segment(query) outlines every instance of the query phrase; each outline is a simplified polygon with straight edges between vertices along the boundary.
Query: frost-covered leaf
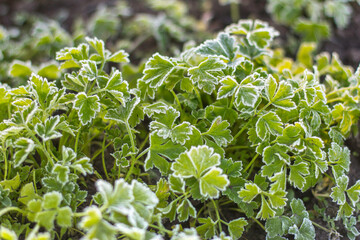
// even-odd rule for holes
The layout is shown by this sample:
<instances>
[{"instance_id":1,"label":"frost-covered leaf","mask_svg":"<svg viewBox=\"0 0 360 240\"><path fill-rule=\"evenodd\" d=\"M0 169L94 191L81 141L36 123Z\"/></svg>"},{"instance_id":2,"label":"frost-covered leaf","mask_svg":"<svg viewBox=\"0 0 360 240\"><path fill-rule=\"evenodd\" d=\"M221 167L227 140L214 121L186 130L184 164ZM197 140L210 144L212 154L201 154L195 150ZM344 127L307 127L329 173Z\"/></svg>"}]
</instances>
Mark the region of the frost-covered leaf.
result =
<instances>
[{"instance_id":1,"label":"frost-covered leaf","mask_svg":"<svg viewBox=\"0 0 360 240\"><path fill-rule=\"evenodd\" d=\"M333 142L331 144L331 148L329 148L328 152L328 156L330 165L332 168L335 179L343 175L344 172L348 172L349 171L350 161L350 150L346 147L340 147L337 143Z\"/></svg>"},{"instance_id":2,"label":"frost-covered leaf","mask_svg":"<svg viewBox=\"0 0 360 240\"><path fill-rule=\"evenodd\" d=\"M347 195L351 202L354 207L359 201L360 189L360 180L358 180L354 185L347 190Z\"/></svg>"},{"instance_id":3,"label":"frost-covered leaf","mask_svg":"<svg viewBox=\"0 0 360 240\"><path fill-rule=\"evenodd\" d=\"M262 194L261 199L262 199L261 203L261 207L256 217L262 219L267 219L275 216L275 212L270 206L268 202L266 201L264 196Z\"/></svg>"},{"instance_id":4,"label":"frost-covered leaf","mask_svg":"<svg viewBox=\"0 0 360 240\"><path fill-rule=\"evenodd\" d=\"M242 235L245 229L245 226L249 225L245 219L246 218L239 218L234 220L233 220L228 223L228 229L230 234L233 239L239 239Z\"/></svg>"},{"instance_id":5,"label":"frost-covered leaf","mask_svg":"<svg viewBox=\"0 0 360 240\"><path fill-rule=\"evenodd\" d=\"M240 197L244 201L248 203L249 203L257 196L261 193L261 190L256 184L252 183L246 183L245 186L245 188L241 189L238 193Z\"/></svg>"},{"instance_id":6,"label":"frost-covered leaf","mask_svg":"<svg viewBox=\"0 0 360 240\"><path fill-rule=\"evenodd\" d=\"M108 59L108 61L113 62L120 63L125 62L125 63L129 62L129 54L127 53L123 50L120 50L116 52L111 55Z\"/></svg>"},{"instance_id":7,"label":"frost-covered leaf","mask_svg":"<svg viewBox=\"0 0 360 240\"><path fill-rule=\"evenodd\" d=\"M15 145L16 149L17 149L14 155L15 168L21 165L27 158L30 153L34 150L35 146L35 144L33 140L26 138L25 138L22 137L17 140L16 139Z\"/></svg>"},{"instance_id":8,"label":"frost-covered leaf","mask_svg":"<svg viewBox=\"0 0 360 240\"><path fill-rule=\"evenodd\" d=\"M173 175L170 175L169 178L170 188L173 192L180 193L184 193L185 191L185 184L184 180L180 177L177 177Z\"/></svg>"},{"instance_id":9,"label":"frost-covered leaf","mask_svg":"<svg viewBox=\"0 0 360 240\"><path fill-rule=\"evenodd\" d=\"M216 40L208 40L206 41L197 48L197 53L201 54L200 55L208 57L213 56L223 57L227 60L231 62L234 58L236 54L238 48L235 44L235 38L226 33L220 33L217 38Z\"/></svg>"},{"instance_id":10,"label":"frost-covered leaf","mask_svg":"<svg viewBox=\"0 0 360 240\"><path fill-rule=\"evenodd\" d=\"M270 134L273 135L279 136L283 131L281 119L273 112L268 112L267 114L263 115L257 120L256 125L256 132L258 136L259 137L263 140L268 139Z\"/></svg>"},{"instance_id":11,"label":"frost-covered leaf","mask_svg":"<svg viewBox=\"0 0 360 240\"><path fill-rule=\"evenodd\" d=\"M194 178L200 179L201 177L207 170L220 164L220 156L215 153L213 149L205 145L204 146L192 147L190 150L183 153L178 157L172 165L171 168L174 172L175 175L185 178L196 177Z\"/></svg>"},{"instance_id":12,"label":"frost-covered leaf","mask_svg":"<svg viewBox=\"0 0 360 240\"><path fill-rule=\"evenodd\" d=\"M116 108L109 109L106 114L105 117L105 119L109 119L126 124L128 123L136 107L140 102L140 99L137 97L135 97L128 102L127 102L125 106L121 106Z\"/></svg>"},{"instance_id":13,"label":"frost-covered leaf","mask_svg":"<svg viewBox=\"0 0 360 240\"><path fill-rule=\"evenodd\" d=\"M223 61L218 58L214 57L209 57L209 58L200 63L199 66L193 67L188 69L188 72L190 76L190 78L193 83L198 85L201 90L202 88L204 92L208 94L211 94L215 88L215 87L218 83L219 77L220 79L223 75L223 74L222 70L226 67L226 65Z\"/></svg>"},{"instance_id":14,"label":"frost-covered leaf","mask_svg":"<svg viewBox=\"0 0 360 240\"><path fill-rule=\"evenodd\" d=\"M80 93L76 95L76 98L74 107L78 110L78 114L81 122L84 126L85 125L92 121L100 110L100 108L99 97L95 95L93 96L88 96L84 93Z\"/></svg>"},{"instance_id":15,"label":"frost-covered leaf","mask_svg":"<svg viewBox=\"0 0 360 240\"><path fill-rule=\"evenodd\" d=\"M170 74L174 71L175 67L175 65L169 58L162 56L157 53L150 58L146 64L145 68L143 72L144 74L144 78L143 76L142 81L148 84L152 88L157 88L161 86L166 81Z\"/></svg>"},{"instance_id":16,"label":"frost-covered leaf","mask_svg":"<svg viewBox=\"0 0 360 240\"><path fill-rule=\"evenodd\" d=\"M294 235L294 239L297 240L310 240L315 239L316 234L315 233L315 229L312 223L308 218L304 218L300 228L298 230L297 226L293 226L289 228L289 233Z\"/></svg>"},{"instance_id":17,"label":"frost-covered leaf","mask_svg":"<svg viewBox=\"0 0 360 240\"><path fill-rule=\"evenodd\" d=\"M299 189L302 189L305 185L306 181L305 176L309 175L310 174L309 167L307 162L301 162L297 161L292 165L290 167L289 181L296 187Z\"/></svg>"},{"instance_id":18,"label":"frost-covered leaf","mask_svg":"<svg viewBox=\"0 0 360 240\"><path fill-rule=\"evenodd\" d=\"M220 82L221 86L218 91L217 94L217 98L220 99L225 98L231 96L236 92L238 85L237 81L232 77L230 76L225 76Z\"/></svg>"},{"instance_id":19,"label":"frost-covered leaf","mask_svg":"<svg viewBox=\"0 0 360 240\"><path fill-rule=\"evenodd\" d=\"M266 79L265 86L265 95L268 101L273 105L277 107L288 111L295 108L296 106L294 102L291 99L294 95L292 88L290 84L285 82L286 81L280 81L278 84L276 80L272 75L268 75L270 76Z\"/></svg>"},{"instance_id":20,"label":"frost-covered leaf","mask_svg":"<svg viewBox=\"0 0 360 240\"><path fill-rule=\"evenodd\" d=\"M184 199L179 205L177 208L178 218L179 221L182 222L187 221L190 216L194 217L195 219L196 215L196 210L188 199Z\"/></svg>"},{"instance_id":21,"label":"frost-covered leaf","mask_svg":"<svg viewBox=\"0 0 360 240\"><path fill-rule=\"evenodd\" d=\"M215 222L209 217L207 218L200 218L199 217L198 222L203 225L201 225L196 228L197 232L204 238L209 239L215 235L215 230L216 222Z\"/></svg>"},{"instance_id":22,"label":"frost-covered leaf","mask_svg":"<svg viewBox=\"0 0 360 240\"><path fill-rule=\"evenodd\" d=\"M34 129L37 134L44 140L42 141L47 141L53 139L58 138L62 136L62 134L57 131L56 130L57 125L60 123L60 117L58 116L54 116L56 117L51 117L45 120L45 124L40 123L36 124Z\"/></svg>"},{"instance_id":23,"label":"frost-covered leaf","mask_svg":"<svg viewBox=\"0 0 360 240\"><path fill-rule=\"evenodd\" d=\"M186 148L180 145L176 144L169 140L164 139L155 132L150 134L150 149L148 154L145 160L145 171L151 168L154 166L160 170L164 174L168 173L170 166L170 164L167 159L173 160L179 156L179 154L186 150Z\"/></svg>"},{"instance_id":24,"label":"frost-covered leaf","mask_svg":"<svg viewBox=\"0 0 360 240\"><path fill-rule=\"evenodd\" d=\"M97 80L100 88L104 89L112 96L116 99L121 102L122 105L125 105L126 100L130 95L128 91L128 84L127 82L123 80L122 75L120 71L116 70L111 74L110 78L104 77L98 77Z\"/></svg>"},{"instance_id":25,"label":"frost-covered leaf","mask_svg":"<svg viewBox=\"0 0 360 240\"><path fill-rule=\"evenodd\" d=\"M72 211L70 207L62 207L57 211L57 215L56 220L58 225L62 227L71 227L72 225Z\"/></svg>"},{"instance_id":26,"label":"frost-covered leaf","mask_svg":"<svg viewBox=\"0 0 360 240\"><path fill-rule=\"evenodd\" d=\"M105 58L105 45L104 41L95 37L96 38L92 38L86 37L85 39L96 51L102 58Z\"/></svg>"},{"instance_id":27,"label":"frost-covered leaf","mask_svg":"<svg viewBox=\"0 0 360 240\"><path fill-rule=\"evenodd\" d=\"M219 146L225 146L233 140L230 129L228 129L230 125L225 119L223 122L221 116L218 116L218 117L214 119L211 126L207 132L201 134L203 135L207 135L211 137Z\"/></svg>"},{"instance_id":28,"label":"frost-covered leaf","mask_svg":"<svg viewBox=\"0 0 360 240\"><path fill-rule=\"evenodd\" d=\"M200 183L200 191L201 195L205 197L218 198L219 196L219 191L224 191L229 184L230 183L226 175L222 174L222 169L218 168L211 168L206 174L201 177L199 181Z\"/></svg>"}]
</instances>

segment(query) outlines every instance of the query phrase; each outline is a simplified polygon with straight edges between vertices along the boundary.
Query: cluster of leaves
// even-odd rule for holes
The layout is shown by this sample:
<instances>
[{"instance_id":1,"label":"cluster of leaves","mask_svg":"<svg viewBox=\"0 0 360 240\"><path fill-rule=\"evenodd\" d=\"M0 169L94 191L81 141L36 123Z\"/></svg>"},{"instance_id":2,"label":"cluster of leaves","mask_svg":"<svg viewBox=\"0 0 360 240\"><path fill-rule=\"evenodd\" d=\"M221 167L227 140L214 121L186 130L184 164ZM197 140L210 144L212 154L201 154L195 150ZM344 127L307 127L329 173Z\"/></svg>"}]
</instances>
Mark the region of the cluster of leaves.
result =
<instances>
[{"instance_id":1,"label":"cluster of leaves","mask_svg":"<svg viewBox=\"0 0 360 240\"><path fill-rule=\"evenodd\" d=\"M353 10L350 2L356 2L360 4L360 1L352 0L315 0L267 0L267 10L272 16L278 22L292 27L295 32L303 36L305 41L320 41L330 36L332 22L334 22L337 28L343 29L348 26Z\"/></svg>"},{"instance_id":2,"label":"cluster of leaves","mask_svg":"<svg viewBox=\"0 0 360 240\"><path fill-rule=\"evenodd\" d=\"M260 224L266 231L267 239L284 239L292 235L297 239L315 239L315 228L303 202L296 194L316 187L325 177L333 180L332 187L326 194L340 207L335 220L343 221L353 239L357 236L355 215L359 210L360 181L349 187L350 152L344 145L344 140L357 129L356 124L360 115L359 100L360 70L354 73L351 67L344 66L336 55L320 54L313 60L311 55L314 45L302 44L296 61L282 57L270 48L273 39L279 33L266 23L256 20L243 20L228 27L215 38L195 47L189 47L176 57L167 57L156 53L147 61L140 79L132 76L123 65L129 62L128 55L124 50L109 51L102 40L91 38L75 47L67 47L57 52L56 59L66 72L60 81L54 82L33 73L25 85L13 87L4 84L0 85L0 162L0 204L0 238L9 239L42 239L74 237L85 239L114 239L119 238L142 239L238 239L252 224ZM233 211L230 217L224 211Z\"/></svg>"}]
</instances>

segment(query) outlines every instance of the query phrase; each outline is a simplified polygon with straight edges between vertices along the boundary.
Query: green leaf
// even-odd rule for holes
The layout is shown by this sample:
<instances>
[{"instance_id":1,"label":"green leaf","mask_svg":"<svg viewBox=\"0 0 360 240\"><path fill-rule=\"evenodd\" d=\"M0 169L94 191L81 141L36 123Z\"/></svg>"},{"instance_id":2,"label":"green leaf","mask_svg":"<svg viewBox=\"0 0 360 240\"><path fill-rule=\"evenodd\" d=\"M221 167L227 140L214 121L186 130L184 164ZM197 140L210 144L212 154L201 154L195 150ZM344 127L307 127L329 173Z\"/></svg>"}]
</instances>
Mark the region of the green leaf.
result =
<instances>
[{"instance_id":1,"label":"green leaf","mask_svg":"<svg viewBox=\"0 0 360 240\"><path fill-rule=\"evenodd\" d=\"M179 221L182 222L187 221L189 217L189 216L196 217L196 210L188 199L184 199L179 205L177 208L178 218Z\"/></svg>"},{"instance_id":2,"label":"green leaf","mask_svg":"<svg viewBox=\"0 0 360 240\"><path fill-rule=\"evenodd\" d=\"M108 59L108 61L112 62L121 63L123 62L128 63L129 61L129 54L127 53L123 50L120 50L116 52L111 55Z\"/></svg>"},{"instance_id":3,"label":"green leaf","mask_svg":"<svg viewBox=\"0 0 360 240\"><path fill-rule=\"evenodd\" d=\"M63 207L59 209L58 209L56 218L57 224L61 227L71 227L72 225L72 211L70 207Z\"/></svg>"},{"instance_id":4,"label":"green leaf","mask_svg":"<svg viewBox=\"0 0 360 240\"><path fill-rule=\"evenodd\" d=\"M191 147L190 150L183 153L178 157L172 165L171 168L174 172L175 175L185 178L196 177L194 178L200 179L207 170L220 164L220 158L219 154L214 153L213 149L205 145L201 146L195 147Z\"/></svg>"},{"instance_id":5,"label":"green leaf","mask_svg":"<svg viewBox=\"0 0 360 240\"><path fill-rule=\"evenodd\" d=\"M95 95L93 96L88 96L84 93L80 93L76 95L76 99L75 101L74 108L78 110L78 115L83 126L90 122L96 117L97 112L99 112L100 108L99 97Z\"/></svg>"},{"instance_id":6,"label":"green leaf","mask_svg":"<svg viewBox=\"0 0 360 240\"><path fill-rule=\"evenodd\" d=\"M59 71L59 67L57 63L50 62L46 64L41 66L37 73L38 75L43 77L45 78L54 79L58 79L60 76L61 72Z\"/></svg>"},{"instance_id":7,"label":"green leaf","mask_svg":"<svg viewBox=\"0 0 360 240\"><path fill-rule=\"evenodd\" d=\"M214 119L211 126L207 132L201 134L203 135L207 135L211 137L219 146L225 146L233 140L230 129L227 128L231 125L225 119L223 122L221 116L218 116L218 117Z\"/></svg>"},{"instance_id":8,"label":"green leaf","mask_svg":"<svg viewBox=\"0 0 360 240\"><path fill-rule=\"evenodd\" d=\"M238 84L236 80L231 76L225 76L220 82L221 86L218 91L217 94L217 99L220 99L228 97L233 95L237 90Z\"/></svg>"},{"instance_id":9,"label":"green leaf","mask_svg":"<svg viewBox=\"0 0 360 240\"><path fill-rule=\"evenodd\" d=\"M45 211L37 213L36 216L35 221L39 223L39 225L45 227L48 231L53 229L54 227L54 222L56 215L56 211L54 210L50 211Z\"/></svg>"},{"instance_id":10,"label":"green leaf","mask_svg":"<svg viewBox=\"0 0 360 240\"><path fill-rule=\"evenodd\" d=\"M144 75L142 79L142 81L149 85L152 88L157 88L161 86L167 79L173 71L174 71L175 67L174 63L168 58L160 55L157 53L150 58L146 64L144 71L143 70Z\"/></svg>"},{"instance_id":11,"label":"green leaf","mask_svg":"<svg viewBox=\"0 0 360 240\"><path fill-rule=\"evenodd\" d=\"M266 201L264 196L262 194L261 196L262 201L261 203L261 207L256 217L256 218L260 218L262 220L270 218L275 216L275 212L270 206L268 202Z\"/></svg>"},{"instance_id":12,"label":"green leaf","mask_svg":"<svg viewBox=\"0 0 360 240\"><path fill-rule=\"evenodd\" d=\"M300 199L296 199L294 198L291 202L290 204L292 212L293 213L291 217L292 220L296 226L300 226L301 223L302 225L303 219L309 218L309 214L306 210L305 206L302 200Z\"/></svg>"},{"instance_id":13,"label":"green leaf","mask_svg":"<svg viewBox=\"0 0 360 240\"><path fill-rule=\"evenodd\" d=\"M254 108L260 96L259 89L257 86L254 86L250 84L241 84L238 88L235 94L236 94L235 104L238 106L241 104L242 104L246 106Z\"/></svg>"},{"instance_id":14,"label":"green leaf","mask_svg":"<svg viewBox=\"0 0 360 240\"><path fill-rule=\"evenodd\" d=\"M163 175L169 172L170 164L167 159L173 160L179 156L179 154L186 150L186 148L180 145L174 143L168 140L166 140L161 137L155 132L150 134L150 147L149 152L145 160L145 170L148 170L154 166L160 170Z\"/></svg>"},{"instance_id":15,"label":"green leaf","mask_svg":"<svg viewBox=\"0 0 360 240\"><path fill-rule=\"evenodd\" d=\"M200 89L203 89L204 93L210 94L214 91L215 87L218 83L218 79L220 78L224 75L222 71L226 66L226 65L223 61L218 58L214 57L209 57L209 58L200 63L199 66L196 66L188 69L188 72L190 76L190 80L194 83L192 84L197 84Z\"/></svg>"},{"instance_id":16,"label":"green leaf","mask_svg":"<svg viewBox=\"0 0 360 240\"><path fill-rule=\"evenodd\" d=\"M99 39L95 37L96 38L92 38L86 37L85 39L96 51L104 60L105 56L105 45L103 40L99 40Z\"/></svg>"},{"instance_id":17,"label":"green leaf","mask_svg":"<svg viewBox=\"0 0 360 240\"><path fill-rule=\"evenodd\" d=\"M289 179L290 183L292 183L297 188L302 190L305 185L306 181L305 176L309 175L310 174L309 167L307 162L303 162L297 161L292 165L290 166L290 170Z\"/></svg>"},{"instance_id":18,"label":"green leaf","mask_svg":"<svg viewBox=\"0 0 360 240\"><path fill-rule=\"evenodd\" d=\"M332 190L332 194L331 192L330 196L335 203L336 201L338 205L342 205L345 204L346 200L346 197L345 192L347 188L349 179L347 176L341 176L336 179L336 183L337 185L330 190Z\"/></svg>"},{"instance_id":19,"label":"green leaf","mask_svg":"<svg viewBox=\"0 0 360 240\"><path fill-rule=\"evenodd\" d=\"M263 159L264 161L267 165L273 163L273 162L277 162L290 163L290 157L287 153L290 149L286 145L276 144L275 145L266 147L263 152Z\"/></svg>"},{"instance_id":20,"label":"green leaf","mask_svg":"<svg viewBox=\"0 0 360 240\"><path fill-rule=\"evenodd\" d=\"M222 174L222 169L218 168L211 168L205 175L201 177L199 181L200 185L200 192L202 196L207 197L214 198L218 198L219 196L219 191L224 191L229 184L230 183L226 175Z\"/></svg>"},{"instance_id":21,"label":"green leaf","mask_svg":"<svg viewBox=\"0 0 360 240\"><path fill-rule=\"evenodd\" d=\"M310 220L307 218L305 218L302 223L300 229L299 229L295 226L290 227L289 229L289 233L294 235L295 240L310 240L315 239L316 234L315 233L315 229L313 225L312 224L311 220Z\"/></svg>"},{"instance_id":22,"label":"green leaf","mask_svg":"<svg viewBox=\"0 0 360 240\"><path fill-rule=\"evenodd\" d=\"M230 158L231 159L222 159L221 161L220 168L223 169L224 173L229 177L237 177L241 176L241 171L243 167L242 168L242 163L241 161L237 161L233 162L234 161Z\"/></svg>"},{"instance_id":23,"label":"green leaf","mask_svg":"<svg viewBox=\"0 0 360 240\"><path fill-rule=\"evenodd\" d=\"M293 224L293 223L289 217L285 216L278 216L280 217L276 217L267 219L265 226L266 232L267 232L267 236L271 238L278 236L282 236L286 234L288 230Z\"/></svg>"},{"instance_id":24,"label":"green leaf","mask_svg":"<svg viewBox=\"0 0 360 240\"><path fill-rule=\"evenodd\" d=\"M84 76L82 77L86 77L90 80L88 81L93 81L98 77L99 71L97 67L97 63L95 61L89 60L82 60L80 61L81 65L81 69L79 71L80 75Z\"/></svg>"},{"instance_id":25,"label":"green leaf","mask_svg":"<svg viewBox=\"0 0 360 240\"><path fill-rule=\"evenodd\" d=\"M281 81L278 84L276 80L272 75L268 75L270 76L266 79L265 86L265 96L268 101L273 105L277 107L288 111L297 107L296 106L295 104L291 99L294 95L292 88L290 84L285 82L286 81Z\"/></svg>"},{"instance_id":26,"label":"green leaf","mask_svg":"<svg viewBox=\"0 0 360 240\"><path fill-rule=\"evenodd\" d=\"M16 139L15 145L16 149L17 149L14 155L14 166L17 167L21 165L27 158L30 153L35 149L35 143L30 139L21 137L17 141Z\"/></svg>"},{"instance_id":27,"label":"green leaf","mask_svg":"<svg viewBox=\"0 0 360 240\"><path fill-rule=\"evenodd\" d=\"M18 239L16 233L13 231L2 226L0 226L0 239L7 240L16 240Z\"/></svg>"},{"instance_id":28,"label":"green leaf","mask_svg":"<svg viewBox=\"0 0 360 240\"><path fill-rule=\"evenodd\" d=\"M60 123L60 117L58 116L54 116L56 117L51 117L45 120L45 124L40 123L36 124L34 129L38 136L39 135L45 143L47 141L49 140L58 138L62 136L62 134L57 131L56 130L57 125Z\"/></svg>"},{"instance_id":29,"label":"green leaf","mask_svg":"<svg viewBox=\"0 0 360 240\"><path fill-rule=\"evenodd\" d=\"M213 237L215 234L215 230L216 222L215 222L209 217L207 218L200 218L199 217L198 222L203 225L201 225L196 228L197 232L205 239L209 239Z\"/></svg>"},{"instance_id":30,"label":"green leaf","mask_svg":"<svg viewBox=\"0 0 360 240\"><path fill-rule=\"evenodd\" d=\"M343 175L344 172L348 172L349 171L350 163L350 150L346 147L340 147L337 143L333 142L331 144L331 148L329 148L328 153L328 155L329 163L332 168L335 179Z\"/></svg>"},{"instance_id":31,"label":"green leaf","mask_svg":"<svg viewBox=\"0 0 360 240\"><path fill-rule=\"evenodd\" d=\"M42 205L43 209L48 210L57 209L59 206L63 198L61 194L61 193L54 191L53 192L47 193L44 195L44 199L42 203Z\"/></svg>"},{"instance_id":32,"label":"green leaf","mask_svg":"<svg viewBox=\"0 0 360 240\"><path fill-rule=\"evenodd\" d=\"M286 194L288 193L283 190L280 190L276 191L271 191L268 197L270 203L273 208L277 208L284 207L286 205L287 201Z\"/></svg>"},{"instance_id":33,"label":"green leaf","mask_svg":"<svg viewBox=\"0 0 360 240\"><path fill-rule=\"evenodd\" d=\"M263 115L257 120L256 125L256 132L258 136L259 137L263 140L267 139L269 138L269 134L279 136L283 131L281 120L274 112L268 112L267 114Z\"/></svg>"},{"instance_id":34,"label":"green leaf","mask_svg":"<svg viewBox=\"0 0 360 240\"><path fill-rule=\"evenodd\" d=\"M9 74L13 77L22 77L24 78L30 76L32 72L33 71L31 66L31 62L24 62L17 60L14 60L10 66Z\"/></svg>"},{"instance_id":35,"label":"green leaf","mask_svg":"<svg viewBox=\"0 0 360 240\"><path fill-rule=\"evenodd\" d=\"M185 191L185 184L184 180L180 177L177 177L173 175L170 175L169 178L170 188L173 192L178 193L184 193Z\"/></svg>"},{"instance_id":36,"label":"green leaf","mask_svg":"<svg viewBox=\"0 0 360 240\"><path fill-rule=\"evenodd\" d=\"M114 109L114 108L108 110L105 116L105 119L110 119L119 122L124 123L122 124L127 124L131 118L137 105L140 103L140 99L138 97L134 97L134 98L127 102L125 106L121 106Z\"/></svg>"},{"instance_id":37,"label":"green leaf","mask_svg":"<svg viewBox=\"0 0 360 240\"><path fill-rule=\"evenodd\" d=\"M43 78L37 75L33 74L32 74L29 81L30 89L31 92L35 97L42 108L45 109L48 105L50 100L47 99L50 94L54 91L56 91L54 86L53 83L49 83L46 78Z\"/></svg>"},{"instance_id":38,"label":"green leaf","mask_svg":"<svg viewBox=\"0 0 360 240\"><path fill-rule=\"evenodd\" d=\"M230 234L230 236L234 239L239 239L242 235L245 229L245 225L246 227L248 224L248 222L244 219L246 218L240 218L233 220L228 223L228 230Z\"/></svg>"},{"instance_id":39,"label":"green leaf","mask_svg":"<svg viewBox=\"0 0 360 240\"><path fill-rule=\"evenodd\" d=\"M27 183L22 187L20 191L20 195L18 199L18 201L24 204L25 205L27 205L31 200L39 198L38 197L36 193L35 194L35 189L33 183Z\"/></svg>"},{"instance_id":40,"label":"green leaf","mask_svg":"<svg viewBox=\"0 0 360 240\"><path fill-rule=\"evenodd\" d=\"M261 193L261 190L256 184L252 183L246 183L245 186L246 187L242 189L238 192L240 199L241 197L243 201L249 203L253 201L253 199Z\"/></svg>"},{"instance_id":41,"label":"green leaf","mask_svg":"<svg viewBox=\"0 0 360 240\"><path fill-rule=\"evenodd\" d=\"M231 62L235 57L238 48L235 44L235 38L226 33L220 33L217 38L216 40L208 40L206 41L197 48L197 53L198 53L203 56L207 57L216 56L220 57L224 57L226 60Z\"/></svg>"},{"instance_id":42,"label":"green leaf","mask_svg":"<svg viewBox=\"0 0 360 240\"><path fill-rule=\"evenodd\" d=\"M125 105L125 101L130 95L128 91L128 84L127 82L123 80L121 72L117 70L115 70L111 75L109 79L108 78L106 84L103 88L101 85L101 88L106 89L109 94L110 94L116 99L121 102L122 105ZM98 78L98 82L100 79L102 78Z\"/></svg>"},{"instance_id":43,"label":"green leaf","mask_svg":"<svg viewBox=\"0 0 360 240\"><path fill-rule=\"evenodd\" d=\"M303 43L301 44L297 54L297 61L303 64L308 68L311 68L313 65L313 60L312 54L316 48L316 44L307 42L308 43Z\"/></svg>"},{"instance_id":44,"label":"green leaf","mask_svg":"<svg viewBox=\"0 0 360 240\"><path fill-rule=\"evenodd\" d=\"M6 189L11 191L12 192L18 189L21 183L20 176L18 172L17 175L13 178L9 180L4 180L0 182L0 186L2 186L2 188L6 190Z\"/></svg>"},{"instance_id":45,"label":"green leaf","mask_svg":"<svg viewBox=\"0 0 360 240\"><path fill-rule=\"evenodd\" d=\"M71 74L67 73L64 77L64 80L61 81L62 85L68 89L71 90L78 92L84 92L87 86L89 79L85 76L75 74L77 73L73 73Z\"/></svg>"},{"instance_id":46,"label":"green leaf","mask_svg":"<svg viewBox=\"0 0 360 240\"><path fill-rule=\"evenodd\" d=\"M353 206L354 206L359 202L360 188L360 180L358 180L352 187L347 190L347 194Z\"/></svg>"}]
</instances>

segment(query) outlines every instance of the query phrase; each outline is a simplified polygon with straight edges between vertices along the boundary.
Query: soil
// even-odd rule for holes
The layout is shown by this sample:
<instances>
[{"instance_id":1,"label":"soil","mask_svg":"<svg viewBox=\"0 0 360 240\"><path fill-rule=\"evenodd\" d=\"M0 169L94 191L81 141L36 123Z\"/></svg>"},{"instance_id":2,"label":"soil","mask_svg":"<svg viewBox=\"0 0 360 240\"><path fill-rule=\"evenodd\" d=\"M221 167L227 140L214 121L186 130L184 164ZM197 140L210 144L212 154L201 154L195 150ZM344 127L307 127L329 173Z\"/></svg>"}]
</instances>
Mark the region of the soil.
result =
<instances>
[{"instance_id":1,"label":"soil","mask_svg":"<svg viewBox=\"0 0 360 240\"><path fill-rule=\"evenodd\" d=\"M9 27L14 25L13 19L16 13L21 12L33 13L43 15L49 18L63 19L62 26L71 32L71 27L75 19L80 16L85 19L89 18L95 11L99 4L113 5L115 0L28 0L0 0L0 24ZM345 29L338 29L333 31L331 39L324 42L319 46L319 51L337 52L344 64L350 65L356 68L360 61L360 6L352 2L354 11L352 17L350 25ZM229 6L220 6L217 0L209 0L209 12L203 13L200 6L202 1L188 0L182 0L190 6L190 14L198 19L207 19L209 31L216 33L232 22ZM286 42L288 36L294 33L288 28L273 22L265 9L266 0L242 0L242 4L240 8L240 17L245 18L260 19L266 21L280 32L280 42ZM356 154L360 146L360 140L356 138L352 137L345 143L352 152L351 163L349 175L349 185L353 184L360 179L360 153ZM243 239L265 239L264 231L257 224L253 224L243 237ZM128 0L129 4L135 12L149 12L150 10L144 5L143 0ZM337 239L336 237L316 227L317 239ZM322 203L315 199L310 191L302 194L302 196L307 196L312 199L307 204L311 210L314 204L320 205ZM326 208L326 214L334 216L336 213L336 205L329 199L329 204ZM314 221L323 226L328 224L323 221L321 216L317 216ZM347 239L345 229L339 229L343 239ZM95 191L93 181L89 184L91 191ZM100 161L97 168L99 172L103 171Z\"/></svg>"}]
</instances>

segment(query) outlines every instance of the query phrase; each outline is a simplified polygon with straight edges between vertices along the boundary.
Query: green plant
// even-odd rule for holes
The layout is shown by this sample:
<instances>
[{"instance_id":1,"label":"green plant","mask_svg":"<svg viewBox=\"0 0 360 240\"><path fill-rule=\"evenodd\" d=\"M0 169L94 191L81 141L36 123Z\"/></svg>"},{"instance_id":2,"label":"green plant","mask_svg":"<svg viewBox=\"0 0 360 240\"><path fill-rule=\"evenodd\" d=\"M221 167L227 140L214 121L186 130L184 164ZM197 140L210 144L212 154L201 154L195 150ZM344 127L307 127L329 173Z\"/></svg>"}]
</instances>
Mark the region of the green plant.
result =
<instances>
[{"instance_id":1,"label":"green plant","mask_svg":"<svg viewBox=\"0 0 360 240\"><path fill-rule=\"evenodd\" d=\"M51 82L33 73L26 85L12 88L6 85L0 86L0 131L1 188L0 238L15 239L17 235L27 239L71 238L94 239L157 239L164 237L175 239L239 239L255 222L265 230L268 239L281 239L291 234L296 239L315 239L315 226L327 230L312 220L299 193L315 187L325 176L333 179L334 186L328 194L340 207L335 220L343 218L348 229L356 236L354 217L360 193L359 181L348 187L350 152L344 145L344 139L357 129L356 125L359 115L358 95L360 80L360 69L356 72L342 64L336 55L320 54L313 63L312 44L302 44L295 62L271 51L271 40L279 34L265 22L246 20L230 26L215 39L206 41L199 46L187 49L178 56L170 58L156 53L147 62L141 78L131 77L122 65L128 62L128 54L123 50L112 52L105 48L104 42L96 38L86 38L86 43L63 49L57 53L56 58L67 72L60 82ZM232 211L231 216L225 215L226 211ZM122 76L129 76L129 82ZM94 184L97 191L91 189Z\"/></svg>"},{"instance_id":2,"label":"green plant","mask_svg":"<svg viewBox=\"0 0 360 240\"><path fill-rule=\"evenodd\" d=\"M353 0L319 0L315 1L311 0L269 0L267 3L267 10L276 21L291 27L300 35L302 35L305 41L320 41L329 37L331 29L331 19L336 25L336 27L341 29L347 27L350 21L351 15L353 10L350 4Z\"/></svg>"}]
</instances>

